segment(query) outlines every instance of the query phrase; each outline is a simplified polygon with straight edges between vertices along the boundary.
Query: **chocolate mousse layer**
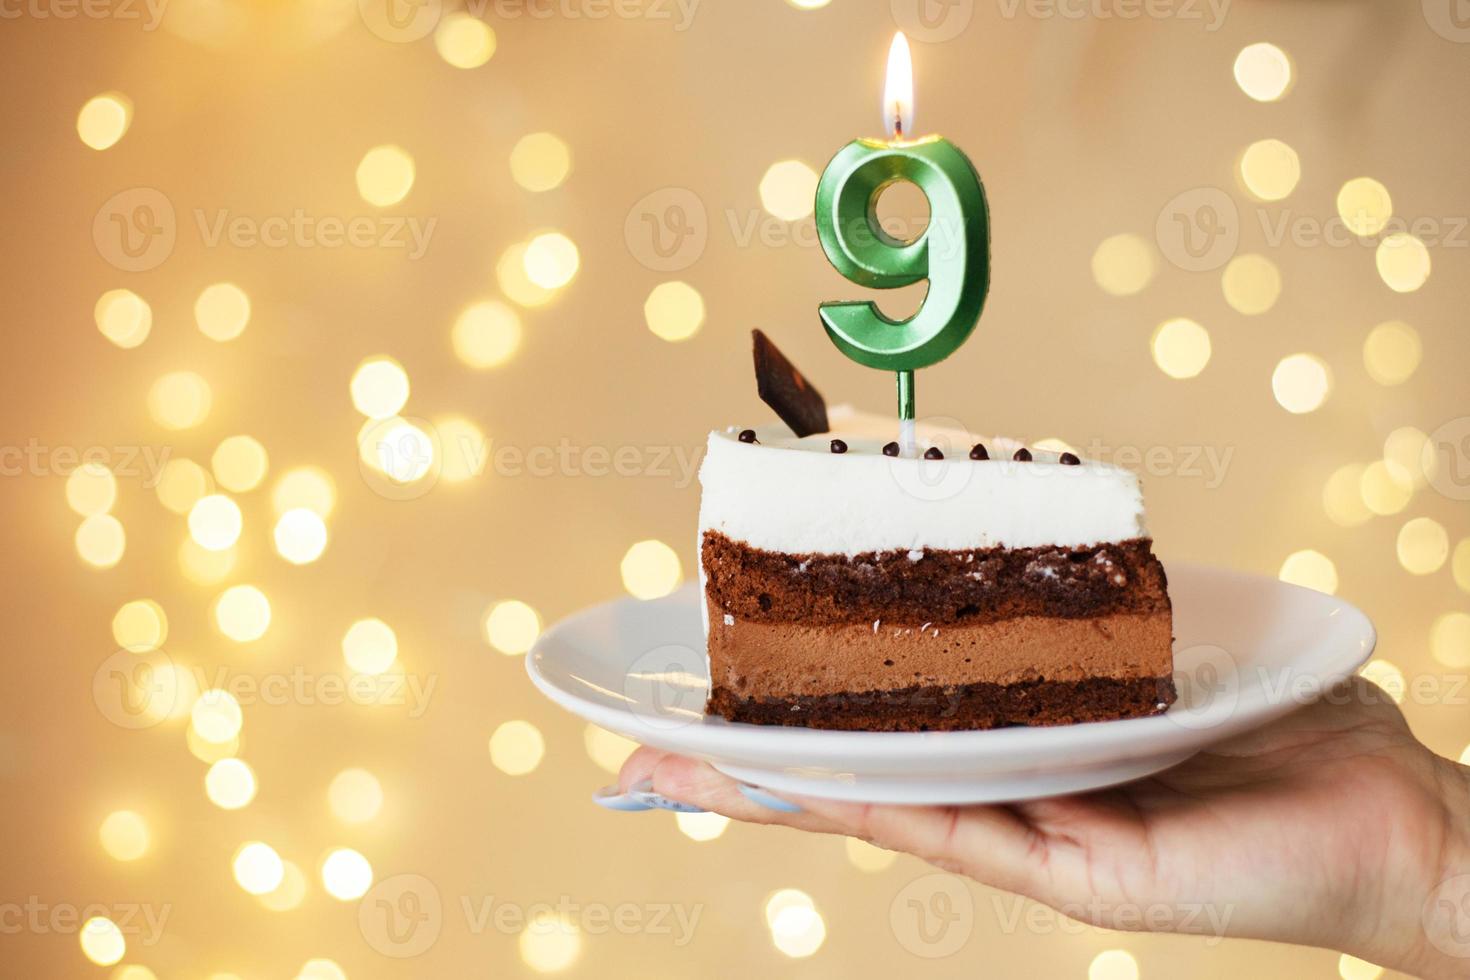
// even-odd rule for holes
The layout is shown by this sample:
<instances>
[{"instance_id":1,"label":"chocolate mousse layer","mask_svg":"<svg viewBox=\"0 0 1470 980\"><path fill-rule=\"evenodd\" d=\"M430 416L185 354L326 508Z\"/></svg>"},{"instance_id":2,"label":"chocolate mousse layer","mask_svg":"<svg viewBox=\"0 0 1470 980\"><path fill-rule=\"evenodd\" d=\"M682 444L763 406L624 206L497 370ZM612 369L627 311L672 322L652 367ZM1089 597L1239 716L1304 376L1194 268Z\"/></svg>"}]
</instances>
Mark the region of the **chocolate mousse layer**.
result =
<instances>
[{"instance_id":1,"label":"chocolate mousse layer","mask_svg":"<svg viewBox=\"0 0 1470 980\"><path fill-rule=\"evenodd\" d=\"M711 607L745 621L823 625L873 621L914 626L988 623L1025 615L1077 619L1122 612L1144 614L1170 612L1165 573L1151 549L1151 539L1139 538L1081 549L1051 548L895 551L869 552L851 556L776 553L755 548L712 531L704 532L701 557Z\"/></svg>"}]
</instances>

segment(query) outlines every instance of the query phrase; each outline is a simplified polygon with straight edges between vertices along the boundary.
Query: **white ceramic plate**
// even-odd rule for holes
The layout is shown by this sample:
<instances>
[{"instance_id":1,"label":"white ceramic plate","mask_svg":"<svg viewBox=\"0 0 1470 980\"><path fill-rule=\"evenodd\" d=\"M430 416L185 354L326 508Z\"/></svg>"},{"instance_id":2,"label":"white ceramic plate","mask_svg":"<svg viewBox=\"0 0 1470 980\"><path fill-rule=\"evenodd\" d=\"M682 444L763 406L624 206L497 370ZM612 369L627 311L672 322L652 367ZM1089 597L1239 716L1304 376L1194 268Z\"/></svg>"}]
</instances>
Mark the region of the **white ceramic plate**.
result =
<instances>
[{"instance_id":1,"label":"white ceramic plate","mask_svg":"<svg viewBox=\"0 0 1470 980\"><path fill-rule=\"evenodd\" d=\"M526 659L531 681L553 701L583 718L643 743L707 761L736 779L782 792L859 801L911 804L1002 802L1076 793L1131 781L1176 765L1208 745L1279 717L1355 672L1370 656L1377 636L1366 615L1340 599L1263 577L1203 566L1169 563L1168 573L1175 618L1175 678L1180 700L1161 716L1072 726L927 733L838 732L730 723L703 713L707 681L703 634L695 585L656 601L622 599L584 610L546 630Z\"/></svg>"}]
</instances>

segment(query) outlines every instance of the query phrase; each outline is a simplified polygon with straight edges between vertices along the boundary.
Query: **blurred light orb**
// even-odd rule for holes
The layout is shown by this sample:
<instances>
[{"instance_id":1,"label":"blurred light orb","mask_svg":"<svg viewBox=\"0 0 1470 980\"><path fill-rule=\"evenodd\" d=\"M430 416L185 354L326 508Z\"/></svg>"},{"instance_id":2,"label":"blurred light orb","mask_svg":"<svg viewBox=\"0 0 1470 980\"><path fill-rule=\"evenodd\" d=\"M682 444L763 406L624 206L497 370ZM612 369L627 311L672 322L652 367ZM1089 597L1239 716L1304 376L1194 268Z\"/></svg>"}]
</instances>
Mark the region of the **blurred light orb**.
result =
<instances>
[{"instance_id":1,"label":"blurred light orb","mask_svg":"<svg viewBox=\"0 0 1470 980\"><path fill-rule=\"evenodd\" d=\"M1385 284L1395 292L1404 293L1416 291L1427 281L1431 271L1431 259L1427 248L1421 240L1410 234L1401 232L1388 235L1380 241L1374 254L1378 271Z\"/></svg>"},{"instance_id":2,"label":"blurred light orb","mask_svg":"<svg viewBox=\"0 0 1470 980\"><path fill-rule=\"evenodd\" d=\"M201 547L213 551L225 550L236 544L242 532L243 520L239 506L230 498L222 494L211 494L199 499L188 512L188 524L190 535Z\"/></svg>"},{"instance_id":3,"label":"blurred light orb","mask_svg":"<svg viewBox=\"0 0 1470 980\"><path fill-rule=\"evenodd\" d=\"M808 894L796 889L782 889L769 896L765 906L765 915L772 942L779 951L792 958L803 958L814 954L824 942L826 934L824 921Z\"/></svg>"},{"instance_id":4,"label":"blurred light orb","mask_svg":"<svg viewBox=\"0 0 1470 980\"><path fill-rule=\"evenodd\" d=\"M1259 102L1273 102L1282 98L1289 90L1293 81L1293 71L1290 59L1282 49L1270 43L1260 42L1245 46L1238 54L1234 64L1234 77L1241 90L1252 99Z\"/></svg>"},{"instance_id":5,"label":"blurred light orb","mask_svg":"<svg viewBox=\"0 0 1470 980\"><path fill-rule=\"evenodd\" d=\"M177 458L170 460L164 465L155 488L155 492L161 504L175 514L187 514L198 501L212 492L212 479L203 467L189 459Z\"/></svg>"},{"instance_id":6,"label":"blurred light orb","mask_svg":"<svg viewBox=\"0 0 1470 980\"><path fill-rule=\"evenodd\" d=\"M682 581L682 571L678 554L664 542L654 539L638 541L628 549L620 564L620 571L624 588L633 596L640 599L654 599L670 594Z\"/></svg>"},{"instance_id":7,"label":"blurred light orb","mask_svg":"<svg viewBox=\"0 0 1470 980\"><path fill-rule=\"evenodd\" d=\"M1384 460L1375 460L1364 468L1360 481L1360 492L1363 503L1372 513L1382 516L1397 514L1405 508L1410 500L1413 492L1412 484L1398 478L1394 470Z\"/></svg>"},{"instance_id":8,"label":"blurred light orb","mask_svg":"<svg viewBox=\"0 0 1470 980\"><path fill-rule=\"evenodd\" d=\"M1410 520L1403 525L1397 537L1396 547L1398 559L1402 567L1411 574L1420 575L1432 574L1440 569L1448 559L1450 550L1448 534L1443 525L1429 517L1419 517Z\"/></svg>"},{"instance_id":9,"label":"blurred light orb","mask_svg":"<svg viewBox=\"0 0 1470 980\"><path fill-rule=\"evenodd\" d=\"M462 69L472 69L486 64L496 51L497 41L495 33L489 25L477 17L461 11L454 11L442 17L434 32L434 44L441 58L451 66Z\"/></svg>"},{"instance_id":10,"label":"blurred light orb","mask_svg":"<svg viewBox=\"0 0 1470 980\"><path fill-rule=\"evenodd\" d=\"M350 391L353 404L357 411L371 419L385 419L397 415L407 402L410 392L409 378L403 367L393 358L385 356L376 356L363 361L354 373L350 383Z\"/></svg>"},{"instance_id":11,"label":"blurred light orb","mask_svg":"<svg viewBox=\"0 0 1470 980\"><path fill-rule=\"evenodd\" d=\"M108 980L158 980L157 975L149 968L135 964L120 966L110 974Z\"/></svg>"},{"instance_id":12,"label":"blurred light orb","mask_svg":"<svg viewBox=\"0 0 1470 980\"><path fill-rule=\"evenodd\" d=\"M232 864L234 876L241 888L253 895L263 895L276 889L284 878L284 867L281 857L269 845L259 841L248 841L236 851Z\"/></svg>"},{"instance_id":13,"label":"blurred light orb","mask_svg":"<svg viewBox=\"0 0 1470 980\"><path fill-rule=\"evenodd\" d=\"M1294 414L1305 414L1316 410L1325 402L1332 388L1331 374L1326 364L1318 357L1304 352L1283 357L1274 370L1272 377L1272 389L1276 400L1281 407Z\"/></svg>"},{"instance_id":14,"label":"blurred light orb","mask_svg":"<svg viewBox=\"0 0 1470 980\"><path fill-rule=\"evenodd\" d=\"M212 764L205 774L206 795L211 802L225 810L235 810L247 806L256 795L257 785L253 770L246 762L236 758L223 758Z\"/></svg>"},{"instance_id":15,"label":"blurred light orb","mask_svg":"<svg viewBox=\"0 0 1470 980\"><path fill-rule=\"evenodd\" d=\"M234 585L223 591L214 603L214 616L217 627L223 635L238 642L252 642L265 634L270 624L272 616L269 600L260 589L252 585Z\"/></svg>"},{"instance_id":16,"label":"blurred light orb","mask_svg":"<svg viewBox=\"0 0 1470 980\"><path fill-rule=\"evenodd\" d=\"M356 900L366 893L373 883L373 873L370 863L361 853L349 848L338 848L328 854L321 867L321 876L324 889L334 898L344 901Z\"/></svg>"},{"instance_id":17,"label":"blurred light orb","mask_svg":"<svg viewBox=\"0 0 1470 980\"><path fill-rule=\"evenodd\" d=\"M213 688L200 693L190 709L191 729L204 741L215 745L227 743L239 735L243 722L243 714L237 699L225 689Z\"/></svg>"},{"instance_id":18,"label":"blurred light orb","mask_svg":"<svg viewBox=\"0 0 1470 980\"><path fill-rule=\"evenodd\" d=\"M138 711L141 717L153 723L187 718L199 694L196 676L188 667L177 663L165 663L150 672L140 673L128 683L139 706Z\"/></svg>"},{"instance_id":19,"label":"blurred light orb","mask_svg":"<svg viewBox=\"0 0 1470 980\"><path fill-rule=\"evenodd\" d=\"M1102 951L1094 957L1088 968L1088 980L1138 980L1139 970L1136 960L1129 952L1119 949Z\"/></svg>"},{"instance_id":20,"label":"blurred light orb","mask_svg":"<svg viewBox=\"0 0 1470 980\"><path fill-rule=\"evenodd\" d=\"M845 841L845 853L849 863L859 870L871 873L883 871L892 865L898 858L898 853L876 846L861 838L847 837Z\"/></svg>"},{"instance_id":21,"label":"blurred light orb","mask_svg":"<svg viewBox=\"0 0 1470 980\"><path fill-rule=\"evenodd\" d=\"M576 245L566 236L558 232L544 232L535 236L527 243L523 261L526 277L536 286L550 290L561 288L570 282L576 275L580 264L579 254Z\"/></svg>"},{"instance_id":22,"label":"blurred light orb","mask_svg":"<svg viewBox=\"0 0 1470 980\"><path fill-rule=\"evenodd\" d=\"M439 446L442 456L440 475L447 483L459 483L472 479L483 472L488 461L489 444L480 428L469 420L459 416L449 416L436 419L433 425L439 440Z\"/></svg>"},{"instance_id":23,"label":"blurred light orb","mask_svg":"<svg viewBox=\"0 0 1470 980\"><path fill-rule=\"evenodd\" d=\"M789 5L799 10L813 10L823 8L829 4L832 0L787 0Z\"/></svg>"},{"instance_id":24,"label":"blurred light orb","mask_svg":"<svg viewBox=\"0 0 1470 980\"><path fill-rule=\"evenodd\" d=\"M379 780L369 771L359 768L347 768L338 773L330 783L327 792L329 808L338 819L349 824L365 823L375 818L381 810L384 800L384 794Z\"/></svg>"},{"instance_id":25,"label":"blurred light orb","mask_svg":"<svg viewBox=\"0 0 1470 980\"><path fill-rule=\"evenodd\" d=\"M1395 478L1416 488L1422 487L1432 478L1437 467L1437 461L1428 435L1414 426L1403 426L1392 431L1385 439L1383 457Z\"/></svg>"},{"instance_id":26,"label":"blurred light orb","mask_svg":"<svg viewBox=\"0 0 1470 980\"><path fill-rule=\"evenodd\" d=\"M1331 595L1336 593L1339 583L1338 575L1335 565L1330 558L1315 550L1303 549L1292 553L1285 559L1278 572L1278 576L1281 581L1311 589Z\"/></svg>"},{"instance_id":27,"label":"blurred light orb","mask_svg":"<svg viewBox=\"0 0 1470 980\"><path fill-rule=\"evenodd\" d=\"M76 125L77 132L83 143L95 150L105 150L116 144L126 133L130 125L133 109L131 101L123 94L116 92L107 92L93 97L84 104L78 114Z\"/></svg>"},{"instance_id":28,"label":"blurred light orb","mask_svg":"<svg viewBox=\"0 0 1470 980\"><path fill-rule=\"evenodd\" d=\"M328 531L325 523L315 511L305 508L297 508L280 515L273 532L275 547L280 556L290 563L299 565L315 561L323 554L328 541Z\"/></svg>"},{"instance_id":29,"label":"blurred light orb","mask_svg":"<svg viewBox=\"0 0 1470 980\"><path fill-rule=\"evenodd\" d=\"M306 962L296 976L295 980L347 980L347 975L343 969L332 960L324 958L314 958Z\"/></svg>"},{"instance_id":30,"label":"blurred light orb","mask_svg":"<svg viewBox=\"0 0 1470 980\"><path fill-rule=\"evenodd\" d=\"M1171 378L1183 380L1194 377L1201 373L1209 362L1212 350L1209 333L1203 326L1188 318L1176 318L1164 322L1156 328L1151 340L1153 358L1158 368Z\"/></svg>"},{"instance_id":31,"label":"blurred light orb","mask_svg":"<svg viewBox=\"0 0 1470 980\"><path fill-rule=\"evenodd\" d=\"M590 759L600 768L612 774L617 774L628 757L639 747L637 742L590 723L584 728L584 746Z\"/></svg>"},{"instance_id":32,"label":"blurred light orb","mask_svg":"<svg viewBox=\"0 0 1470 980\"><path fill-rule=\"evenodd\" d=\"M1360 464L1347 464L1334 471L1323 486L1323 504L1326 514L1333 523L1343 527L1355 527L1368 521L1374 515L1364 503L1360 488L1365 467Z\"/></svg>"},{"instance_id":33,"label":"blurred light orb","mask_svg":"<svg viewBox=\"0 0 1470 980\"><path fill-rule=\"evenodd\" d=\"M99 827L99 838L102 846L108 855L119 861L128 862L139 859L147 853L150 845L150 834L144 818L133 810L119 810L108 814Z\"/></svg>"},{"instance_id":34,"label":"blurred light orb","mask_svg":"<svg viewBox=\"0 0 1470 980\"><path fill-rule=\"evenodd\" d=\"M1339 958L1338 970L1341 980L1377 980L1384 972L1383 968L1364 960L1343 953Z\"/></svg>"},{"instance_id":35,"label":"blurred light orb","mask_svg":"<svg viewBox=\"0 0 1470 980\"><path fill-rule=\"evenodd\" d=\"M547 132L536 132L522 137L513 147L509 162L512 177L516 184L526 190L534 192L544 192L560 186L570 173L572 162L570 150L566 143L554 134Z\"/></svg>"},{"instance_id":36,"label":"blurred light orb","mask_svg":"<svg viewBox=\"0 0 1470 980\"><path fill-rule=\"evenodd\" d=\"M1350 231L1359 236L1366 237L1378 234L1387 224L1393 213L1392 197L1382 183L1368 177L1358 177L1345 182L1338 192L1336 203L1338 215Z\"/></svg>"},{"instance_id":37,"label":"blurred light orb","mask_svg":"<svg viewBox=\"0 0 1470 980\"><path fill-rule=\"evenodd\" d=\"M372 470L399 484L409 484L421 479L433 471L437 455L434 437L417 423L397 416L365 423L358 435L359 458L361 462Z\"/></svg>"},{"instance_id":38,"label":"blurred light orb","mask_svg":"<svg viewBox=\"0 0 1470 980\"><path fill-rule=\"evenodd\" d=\"M102 966L109 966L117 963L126 955L126 941L120 928L111 919L101 916L94 916L83 922L78 933L79 942L84 956L93 963Z\"/></svg>"},{"instance_id":39,"label":"blurred light orb","mask_svg":"<svg viewBox=\"0 0 1470 980\"><path fill-rule=\"evenodd\" d=\"M469 305L457 318L451 332L451 340L456 356L467 366L477 370L484 370L500 366L512 358L521 344L523 330L521 321L517 313L505 304L495 300L486 300Z\"/></svg>"},{"instance_id":40,"label":"blurred light orb","mask_svg":"<svg viewBox=\"0 0 1470 980\"><path fill-rule=\"evenodd\" d=\"M126 536L122 524L110 514L95 514L85 518L77 530L74 541L79 557L87 564L99 569L113 568L121 559L126 549Z\"/></svg>"},{"instance_id":41,"label":"blurred light orb","mask_svg":"<svg viewBox=\"0 0 1470 980\"><path fill-rule=\"evenodd\" d=\"M1138 294L1151 282L1157 271L1157 262L1154 249L1142 236L1123 232L1105 239L1097 246L1092 257L1091 264L1093 278L1103 291L1114 296L1126 296Z\"/></svg>"},{"instance_id":42,"label":"blurred light orb","mask_svg":"<svg viewBox=\"0 0 1470 980\"><path fill-rule=\"evenodd\" d=\"M366 618L354 622L345 633L341 644L344 660L351 669L359 674L376 675L384 673L397 660L398 648L396 634L388 624L378 618Z\"/></svg>"},{"instance_id":43,"label":"blurred light orb","mask_svg":"<svg viewBox=\"0 0 1470 980\"><path fill-rule=\"evenodd\" d=\"M251 303L243 289L231 282L220 282L206 287L196 300L194 307L195 320L199 329L206 337L219 342L226 342L237 338L247 327L251 313Z\"/></svg>"},{"instance_id":44,"label":"blurred light orb","mask_svg":"<svg viewBox=\"0 0 1470 980\"><path fill-rule=\"evenodd\" d=\"M395 145L380 145L369 150L360 161L356 171L356 183L359 194L367 203L379 207L386 207L402 201L411 190L415 177L415 165L413 159L405 150Z\"/></svg>"},{"instance_id":45,"label":"blurred light orb","mask_svg":"<svg viewBox=\"0 0 1470 980\"><path fill-rule=\"evenodd\" d=\"M272 492L272 506L278 515L297 509L308 509L324 519L330 516L335 506L336 498L335 483L327 472L317 466L300 466L285 472L278 480Z\"/></svg>"},{"instance_id":46,"label":"blurred light orb","mask_svg":"<svg viewBox=\"0 0 1470 980\"><path fill-rule=\"evenodd\" d=\"M85 517L109 513L117 500L117 479L108 467L100 462L89 461L80 464L68 475L65 486L65 493L68 504L73 511Z\"/></svg>"},{"instance_id":47,"label":"blurred light orb","mask_svg":"<svg viewBox=\"0 0 1470 980\"><path fill-rule=\"evenodd\" d=\"M1364 365L1370 377L1380 385L1389 386L1401 384L1413 375L1420 363L1422 355L1422 345L1417 331L1411 326L1401 321L1394 320L1381 323L1372 329L1365 340L1363 350Z\"/></svg>"},{"instance_id":48,"label":"blurred light orb","mask_svg":"<svg viewBox=\"0 0 1470 980\"><path fill-rule=\"evenodd\" d=\"M1373 659L1359 671L1360 675L1384 690L1397 704L1402 704L1406 695L1406 680L1401 669L1389 661L1381 659Z\"/></svg>"},{"instance_id":49,"label":"blurred light orb","mask_svg":"<svg viewBox=\"0 0 1470 980\"><path fill-rule=\"evenodd\" d=\"M1301 175L1300 162L1296 151L1285 142L1275 139L1266 139L1251 144L1243 153L1239 163L1239 176L1245 188L1256 198L1263 201L1279 201L1290 195L1297 185Z\"/></svg>"},{"instance_id":50,"label":"blurred light orb","mask_svg":"<svg viewBox=\"0 0 1470 980\"><path fill-rule=\"evenodd\" d=\"M206 419L212 406L212 394L209 384L195 372L185 370L167 373L157 379L150 389L147 400L149 412L153 419L164 428L177 431L197 426Z\"/></svg>"},{"instance_id":51,"label":"blurred light orb","mask_svg":"<svg viewBox=\"0 0 1470 980\"><path fill-rule=\"evenodd\" d=\"M689 813L680 812L675 815L677 828L685 836L697 842L707 842L718 838L724 833L731 819L721 814L710 812Z\"/></svg>"},{"instance_id":52,"label":"blurred light orb","mask_svg":"<svg viewBox=\"0 0 1470 980\"><path fill-rule=\"evenodd\" d=\"M533 771L539 766L545 751L544 739L539 730L527 720L511 720L498 726L489 740L489 753L493 765L507 775L515 776L524 775Z\"/></svg>"},{"instance_id":53,"label":"blurred light orb","mask_svg":"<svg viewBox=\"0 0 1470 980\"><path fill-rule=\"evenodd\" d=\"M486 614L483 625L486 640L494 648L505 655L521 655L529 650L539 635L542 625L540 616L533 607L519 600L511 599L495 603Z\"/></svg>"},{"instance_id":54,"label":"blurred light orb","mask_svg":"<svg viewBox=\"0 0 1470 980\"><path fill-rule=\"evenodd\" d=\"M684 282L676 280L662 283L654 287L644 304L644 316L649 330L661 339L672 342L684 341L697 333L705 319L706 312L703 298L695 288Z\"/></svg>"},{"instance_id":55,"label":"blurred light orb","mask_svg":"<svg viewBox=\"0 0 1470 980\"><path fill-rule=\"evenodd\" d=\"M304 900L307 892L307 878L298 865L286 859L283 863L283 873L281 881L276 888L256 897L261 905L270 911L283 912L298 908Z\"/></svg>"},{"instance_id":56,"label":"blurred light orb","mask_svg":"<svg viewBox=\"0 0 1470 980\"><path fill-rule=\"evenodd\" d=\"M237 556L236 548L228 548L221 551L212 551L201 546L191 537L185 537L177 554L181 570L188 580L198 585L214 585L220 583L234 568Z\"/></svg>"},{"instance_id":57,"label":"blurred light orb","mask_svg":"<svg viewBox=\"0 0 1470 980\"><path fill-rule=\"evenodd\" d=\"M191 724L186 730L186 744L190 754L200 761L211 765L221 759L235 757L240 753L241 741L239 735L224 742L213 743L201 738Z\"/></svg>"},{"instance_id":58,"label":"blurred light orb","mask_svg":"<svg viewBox=\"0 0 1470 980\"><path fill-rule=\"evenodd\" d=\"M1270 310L1280 296L1282 285L1281 275L1277 267L1270 259L1258 254L1245 254L1233 257L1222 272L1222 288L1226 301L1236 311L1246 315L1257 315Z\"/></svg>"},{"instance_id":59,"label":"blurred light orb","mask_svg":"<svg viewBox=\"0 0 1470 980\"><path fill-rule=\"evenodd\" d=\"M132 349L142 344L151 332L152 314L150 305L131 290L118 288L106 291L99 298L94 306L94 319L100 333L119 348Z\"/></svg>"},{"instance_id":60,"label":"blurred light orb","mask_svg":"<svg viewBox=\"0 0 1470 980\"><path fill-rule=\"evenodd\" d=\"M1436 617L1430 632L1430 647L1433 658L1442 665L1456 669L1470 668L1470 613L1453 611Z\"/></svg>"},{"instance_id":61,"label":"blurred light orb","mask_svg":"<svg viewBox=\"0 0 1470 980\"><path fill-rule=\"evenodd\" d=\"M759 184L759 195L764 209L776 218L787 221L796 221L813 213L818 176L812 168L800 160L788 159L772 164L765 172Z\"/></svg>"},{"instance_id":62,"label":"blurred light orb","mask_svg":"<svg viewBox=\"0 0 1470 980\"><path fill-rule=\"evenodd\" d=\"M554 291L536 284L528 276L526 270L526 254L529 247L524 243L518 243L508 247L497 263L496 270L497 281L503 293L512 301L525 308L539 307L551 301L555 295Z\"/></svg>"},{"instance_id":63,"label":"blurred light orb","mask_svg":"<svg viewBox=\"0 0 1470 980\"><path fill-rule=\"evenodd\" d=\"M140 599L124 603L115 614L112 621L112 634L117 645L132 652L145 652L158 649L166 641L168 630L168 620L163 608L152 599Z\"/></svg>"},{"instance_id":64,"label":"blurred light orb","mask_svg":"<svg viewBox=\"0 0 1470 980\"><path fill-rule=\"evenodd\" d=\"M217 482L224 488L233 492L247 492L257 487L265 478L269 464L268 453L260 442L248 435L234 435L222 440L211 457L211 468Z\"/></svg>"},{"instance_id":65,"label":"blurred light orb","mask_svg":"<svg viewBox=\"0 0 1470 980\"><path fill-rule=\"evenodd\" d=\"M1458 588L1465 592L1470 593L1470 538L1465 538L1458 543L1454 550L1452 560L1452 572L1454 580Z\"/></svg>"},{"instance_id":66,"label":"blurred light orb","mask_svg":"<svg viewBox=\"0 0 1470 980\"><path fill-rule=\"evenodd\" d=\"M535 913L520 934L518 944L520 958L529 968L539 973L555 973L565 970L576 962L582 951L581 931L572 919L548 910L542 910Z\"/></svg>"}]
</instances>

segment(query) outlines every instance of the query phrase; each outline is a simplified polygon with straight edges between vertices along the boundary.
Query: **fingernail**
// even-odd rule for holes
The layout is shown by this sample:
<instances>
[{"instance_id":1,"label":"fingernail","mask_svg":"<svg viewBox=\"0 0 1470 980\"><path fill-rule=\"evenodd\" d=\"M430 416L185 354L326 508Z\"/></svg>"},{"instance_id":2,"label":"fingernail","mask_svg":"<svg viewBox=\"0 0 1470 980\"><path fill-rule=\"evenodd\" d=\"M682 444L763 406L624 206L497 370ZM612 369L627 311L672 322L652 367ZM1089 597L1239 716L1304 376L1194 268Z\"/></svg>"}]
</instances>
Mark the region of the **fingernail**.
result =
<instances>
[{"instance_id":1,"label":"fingernail","mask_svg":"<svg viewBox=\"0 0 1470 980\"><path fill-rule=\"evenodd\" d=\"M788 813L795 813L802 812L802 808L795 804L777 797L761 788L747 784L741 783L737 785L739 790L746 798L760 806L779 812Z\"/></svg>"},{"instance_id":2,"label":"fingernail","mask_svg":"<svg viewBox=\"0 0 1470 980\"><path fill-rule=\"evenodd\" d=\"M592 796L592 800L595 804L610 810L628 812L646 811L654 808L628 794L622 793L616 784L598 789Z\"/></svg>"},{"instance_id":3,"label":"fingernail","mask_svg":"<svg viewBox=\"0 0 1470 980\"><path fill-rule=\"evenodd\" d=\"M671 799L653 790L651 777L640 781L629 788L627 795L633 799L650 807L685 813L699 813L706 812L703 808Z\"/></svg>"}]
</instances>

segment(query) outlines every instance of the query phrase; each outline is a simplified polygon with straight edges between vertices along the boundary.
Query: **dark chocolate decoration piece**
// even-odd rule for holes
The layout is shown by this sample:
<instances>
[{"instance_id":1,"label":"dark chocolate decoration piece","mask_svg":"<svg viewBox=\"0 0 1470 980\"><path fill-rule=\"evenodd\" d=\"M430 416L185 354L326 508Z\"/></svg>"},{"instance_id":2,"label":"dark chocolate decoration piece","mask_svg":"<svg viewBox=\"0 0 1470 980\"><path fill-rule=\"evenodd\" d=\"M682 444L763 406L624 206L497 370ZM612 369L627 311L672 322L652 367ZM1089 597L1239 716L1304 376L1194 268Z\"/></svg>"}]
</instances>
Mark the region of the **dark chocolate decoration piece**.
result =
<instances>
[{"instance_id":1,"label":"dark chocolate decoration piece","mask_svg":"<svg viewBox=\"0 0 1470 980\"><path fill-rule=\"evenodd\" d=\"M1015 452L1013 456L1013 460L1023 462L1027 462L1032 461L1032 455L1030 451L1023 447Z\"/></svg>"},{"instance_id":2,"label":"dark chocolate decoration piece","mask_svg":"<svg viewBox=\"0 0 1470 980\"><path fill-rule=\"evenodd\" d=\"M833 454L845 454L848 450L847 444L842 439L832 439L830 445L830 449Z\"/></svg>"},{"instance_id":3,"label":"dark chocolate decoration piece","mask_svg":"<svg viewBox=\"0 0 1470 980\"><path fill-rule=\"evenodd\" d=\"M940 460L944 458L942 451L936 447L931 447L925 451L924 458L928 460Z\"/></svg>"},{"instance_id":4,"label":"dark chocolate decoration piece","mask_svg":"<svg viewBox=\"0 0 1470 980\"><path fill-rule=\"evenodd\" d=\"M900 449L898 442L889 442L883 446L882 451L883 455L890 457L898 457Z\"/></svg>"},{"instance_id":5,"label":"dark chocolate decoration piece","mask_svg":"<svg viewBox=\"0 0 1470 980\"><path fill-rule=\"evenodd\" d=\"M1076 455L1070 452L1063 452L1060 456L1059 462L1064 465L1068 465L1073 466L1080 465L1080 458Z\"/></svg>"},{"instance_id":6,"label":"dark chocolate decoration piece","mask_svg":"<svg viewBox=\"0 0 1470 980\"><path fill-rule=\"evenodd\" d=\"M743 443L757 443L756 432L752 429L743 429L738 435L739 441Z\"/></svg>"},{"instance_id":7,"label":"dark chocolate decoration piece","mask_svg":"<svg viewBox=\"0 0 1470 980\"><path fill-rule=\"evenodd\" d=\"M798 437L830 431L825 402L821 395L776 347L761 330L752 330L754 363L759 396Z\"/></svg>"},{"instance_id":8,"label":"dark chocolate decoration piece","mask_svg":"<svg viewBox=\"0 0 1470 980\"><path fill-rule=\"evenodd\" d=\"M984 461L990 458L987 450L983 443L976 443L968 455L971 460Z\"/></svg>"}]
</instances>

